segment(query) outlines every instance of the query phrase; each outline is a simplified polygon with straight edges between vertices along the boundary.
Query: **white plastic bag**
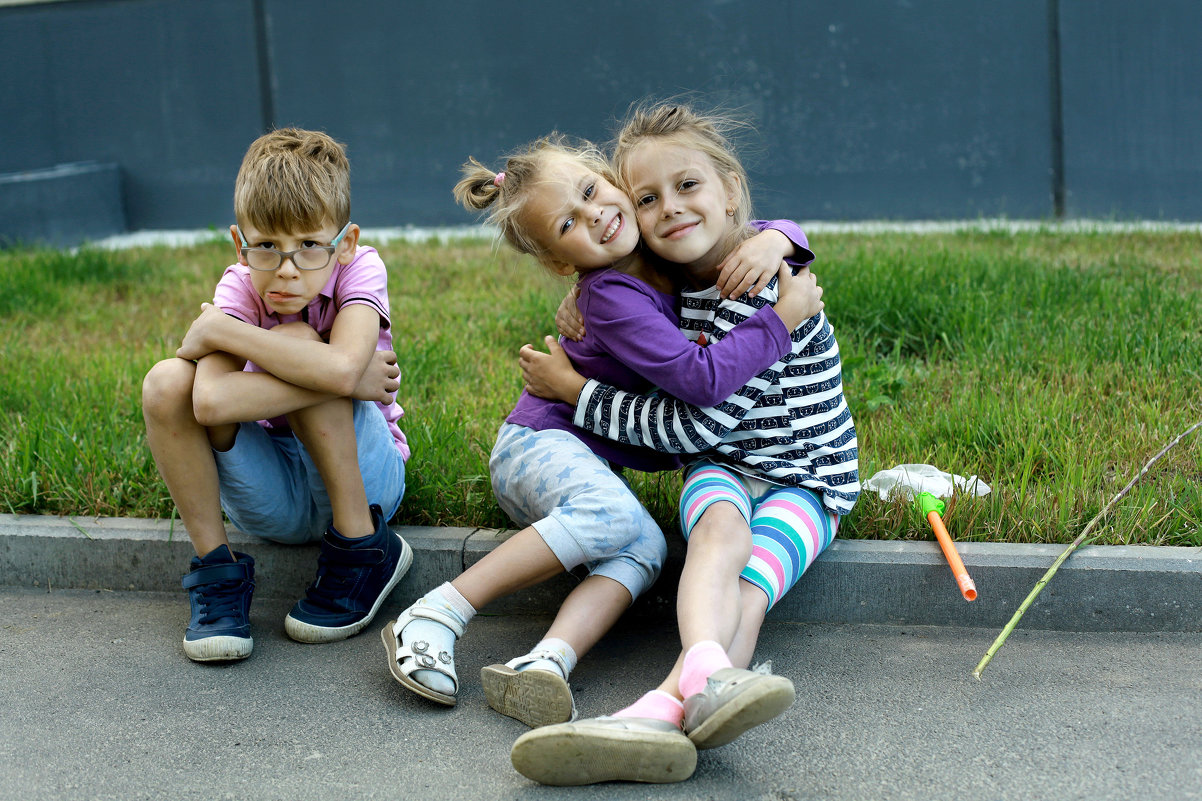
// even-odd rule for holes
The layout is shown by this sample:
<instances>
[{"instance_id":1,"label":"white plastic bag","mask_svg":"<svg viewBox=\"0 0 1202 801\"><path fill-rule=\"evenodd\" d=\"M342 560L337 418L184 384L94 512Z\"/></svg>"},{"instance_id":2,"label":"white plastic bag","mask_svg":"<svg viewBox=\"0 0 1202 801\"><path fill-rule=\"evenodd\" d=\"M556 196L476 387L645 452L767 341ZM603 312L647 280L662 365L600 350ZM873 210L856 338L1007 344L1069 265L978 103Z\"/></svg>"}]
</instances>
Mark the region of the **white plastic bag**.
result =
<instances>
[{"instance_id":1,"label":"white plastic bag","mask_svg":"<svg viewBox=\"0 0 1202 801\"><path fill-rule=\"evenodd\" d=\"M887 470L880 471L864 482L863 487L868 490L876 491L882 500L913 498L924 491L940 497L951 497L957 489L960 494L987 495L991 488L974 475L967 478L944 472L933 466L924 464L902 464Z\"/></svg>"}]
</instances>

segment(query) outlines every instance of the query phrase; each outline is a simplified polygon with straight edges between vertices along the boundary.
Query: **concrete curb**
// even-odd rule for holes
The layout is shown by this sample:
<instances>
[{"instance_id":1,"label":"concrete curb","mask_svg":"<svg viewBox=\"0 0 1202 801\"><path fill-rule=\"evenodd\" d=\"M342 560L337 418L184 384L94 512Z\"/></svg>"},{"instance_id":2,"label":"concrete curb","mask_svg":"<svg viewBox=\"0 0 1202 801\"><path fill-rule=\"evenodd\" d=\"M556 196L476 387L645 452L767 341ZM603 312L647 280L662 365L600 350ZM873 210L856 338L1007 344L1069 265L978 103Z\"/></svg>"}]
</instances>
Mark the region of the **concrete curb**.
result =
<instances>
[{"instance_id":1,"label":"concrete curb","mask_svg":"<svg viewBox=\"0 0 1202 801\"><path fill-rule=\"evenodd\" d=\"M981 596L971 604L963 600L935 542L836 540L769 615L776 621L1001 627L1064 548L1058 545L957 544ZM179 581L193 553L183 526L166 520L0 515L0 585L92 589L181 592ZM1065 563L1022 620L1024 628L1083 631L1202 631L1202 548L1131 546L1085 546ZM415 563L388 603L400 606L456 575L496 547L511 533L489 529L393 526L415 549ZM229 529L230 543L256 558L256 595L271 597L299 597L312 579L316 563L317 546L281 546ZM567 575L493 603L486 611L507 614L548 614L576 582ZM672 619L675 589L684 553L682 540L673 536L663 577L635 606L636 613Z\"/></svg>"}]
</instances>

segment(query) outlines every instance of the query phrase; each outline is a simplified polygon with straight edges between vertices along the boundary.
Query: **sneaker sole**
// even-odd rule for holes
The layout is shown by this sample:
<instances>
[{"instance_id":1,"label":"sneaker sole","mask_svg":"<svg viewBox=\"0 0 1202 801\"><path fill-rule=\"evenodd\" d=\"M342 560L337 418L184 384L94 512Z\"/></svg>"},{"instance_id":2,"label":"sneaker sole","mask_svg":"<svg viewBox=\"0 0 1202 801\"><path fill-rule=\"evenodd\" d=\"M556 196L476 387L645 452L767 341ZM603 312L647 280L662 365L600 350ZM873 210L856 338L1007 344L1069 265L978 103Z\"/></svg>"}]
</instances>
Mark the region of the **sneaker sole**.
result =
<instances>
[{"instance_id":1,"label":"sneaker sole","mask_svg":"<svg viewBox=\"0 0 1202 801\"><path fill-rule=\"evenodd\" d=\"M408 571L413 561L413 552L408 543L399 535L395 535L402 542L402 552L394 573L365 617L349 625L338 627L323 627L305 622L293 617L290 613L286 616L284 624L285 631L289 637L296 641L308 644L328 643L346 639L357 634L369 625L388 596Z\"/></svg>"},{"instance_id":2,"label":"sneaker sole","mask_svg":"<svg viewBox=\"0 0 1202 801\"><path fill-rule=\"evenodd\" d=\"M687 733L698 750L711 749L727 744L752 728L775 718L791 706L795 700L795 688L787 678L779 676L765 676L763 681L749 687L720 706L698 726Z\"/></svg>"},{"instance_id":3,"label":"sneaker sole","mask_svg":"<svg viewBox=\"0 0 1202 801\"><path fill-rule=\"evenodd\" d=\"M628 781L650 783L667 783L683 781L691 777L696 767L697 756L695 748L686 737L659 732L625 731L603 732L578 729L576 725L571 723L534 730L523 735L515 742L511 752L512 766L525 777L545 785L560 786L575 786L614 781Z\"/></svg>"},{"instance_id":4,"label":"sneaker sole","mask_svg":"<svg viewBox=\"0 0 1202 801\"><path fill-rule=\"evenodd\" d=\"M517 671L503 664L494 664L481 669L481 682L488 703L492 709L534 728L566 722L572 719L573 706L571 690L566 681L557 674L544 670Z\"/></svg>"},{"instance_id":5,"label":"sneaker sole","mask_svg":"<svg viewBox=\"0 0 1202 801\"><path fill-rule=\"evenodd\" d=\"M235 661L244 659L251 655L253 648L253 638L245 638L230 636L213 636L195 640L183 640L183 649L186 656L193 661L200 662L223 661Z\"/></svg>"}]
</instances>

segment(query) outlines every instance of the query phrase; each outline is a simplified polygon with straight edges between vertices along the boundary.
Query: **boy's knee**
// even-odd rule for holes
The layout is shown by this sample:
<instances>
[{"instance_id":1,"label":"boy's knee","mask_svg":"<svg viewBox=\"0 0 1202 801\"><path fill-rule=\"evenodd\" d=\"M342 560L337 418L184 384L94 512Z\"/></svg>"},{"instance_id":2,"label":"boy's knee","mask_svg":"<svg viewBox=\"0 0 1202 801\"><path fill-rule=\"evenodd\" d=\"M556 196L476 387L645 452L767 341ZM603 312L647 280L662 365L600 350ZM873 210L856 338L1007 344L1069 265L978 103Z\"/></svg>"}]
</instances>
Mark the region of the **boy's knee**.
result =
<instances>
[{"instance_id":1,"label":"boy's knee","mask_svg":"<svg viewBox=\"0 0 1202 801\"><path fill-rule=\"evenodd\" d=\"M171 358L156 363L148 372L144 378L142 388L142 404L144 415L151 416L176 407L182 403L190 404L196 369L194 363L180 358Z\"/></svg>"}]
</instances>

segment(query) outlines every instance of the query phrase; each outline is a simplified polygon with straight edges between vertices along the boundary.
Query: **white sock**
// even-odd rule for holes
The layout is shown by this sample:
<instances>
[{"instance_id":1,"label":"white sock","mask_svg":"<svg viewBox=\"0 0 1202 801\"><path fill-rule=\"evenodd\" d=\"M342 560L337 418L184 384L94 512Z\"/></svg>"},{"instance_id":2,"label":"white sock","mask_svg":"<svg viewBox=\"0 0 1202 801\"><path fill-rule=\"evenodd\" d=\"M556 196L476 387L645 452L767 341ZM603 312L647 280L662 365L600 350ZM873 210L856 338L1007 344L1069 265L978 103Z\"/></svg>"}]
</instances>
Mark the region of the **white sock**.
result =
<instances>
[{"instance_id":1,"label":"white sock","mask_svg":"<svg viewBox=\"0 0 1202 801\"><path fill-rule=\"evenodd\" d=\"M546 638L538 643L529 653L510 661L508 666L520 672L531 669L544 670L555 673L567 680L577 663L577 655L570 644L559 638ZM552 659L542 658L533 655L541 651L552 651L562 658L564 665Z\"/></svg>"},{"instance_id":2,"label":"white sock","mask_svg":"<svg viewBox=\"0 0 1202 801\"><path fill-rule=\"evenodd\" d=\"M401 631L401 643L412 648L414 643L427 643L425 651L436 658L440 652L445 652L451 657L453 666L455 634L451 629L439 622L423 618L416 618ZM477 610L448 582L430 591L414 604L433 607L450 615L464 626L475 616ZM455 685L451 678L437 671L421 669L413 672L412 676L416 681L437 692L451 694L455 693Z\"/></svg>"}]
</instances>

